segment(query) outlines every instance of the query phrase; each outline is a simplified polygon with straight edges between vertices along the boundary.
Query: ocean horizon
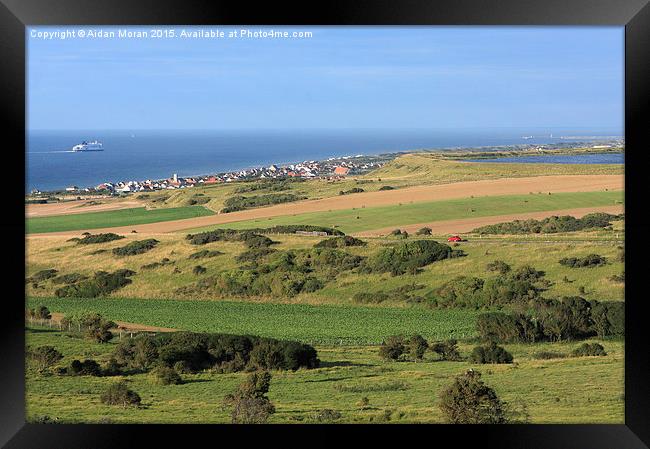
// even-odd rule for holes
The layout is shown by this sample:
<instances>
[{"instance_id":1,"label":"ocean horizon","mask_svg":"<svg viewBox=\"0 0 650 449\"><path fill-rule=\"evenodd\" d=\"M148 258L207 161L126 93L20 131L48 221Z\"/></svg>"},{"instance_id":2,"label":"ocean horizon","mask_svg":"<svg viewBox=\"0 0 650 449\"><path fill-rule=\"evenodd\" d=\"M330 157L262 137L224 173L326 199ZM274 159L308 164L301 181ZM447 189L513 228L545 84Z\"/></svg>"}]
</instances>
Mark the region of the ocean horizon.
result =
<instances>
[{"instance_id":1,"label":"ocean horizon","mask_svg":"<svg viewBox=\"0 0 650 449\"><path fill-rule=\"evenodd\" d=\"M30 130L27 135L26 174L26 192L36 189L44 191L62 189L69 186L90 187L105 182L168 178L175 172L180 177L204 175L256 167L363 154L370 155L428 149L484 147L604 140L623 138L620 131L609 129L533 128L493 128L489 129L456 129L452 130L428 129L377 130L373 129L301 130L63 130ZM95 140L103 142L104 152L71 153L70 148L84 140Z\"/></svg>"}]
</instances>

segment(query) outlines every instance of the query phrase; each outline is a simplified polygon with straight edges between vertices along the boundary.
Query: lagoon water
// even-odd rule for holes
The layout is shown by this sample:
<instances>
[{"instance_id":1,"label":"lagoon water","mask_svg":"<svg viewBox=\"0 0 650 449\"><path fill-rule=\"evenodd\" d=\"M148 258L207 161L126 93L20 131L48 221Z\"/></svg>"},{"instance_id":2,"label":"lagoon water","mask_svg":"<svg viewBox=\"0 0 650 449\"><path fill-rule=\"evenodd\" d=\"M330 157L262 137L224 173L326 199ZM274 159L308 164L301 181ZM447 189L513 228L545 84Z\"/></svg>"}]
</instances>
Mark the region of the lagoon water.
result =
<instances>
[{"instance_id":1,"label":"lagoon water","mask_svg":"<svg viewBox=\"0 0 650 449\"><path fill-rule=\"evenodd\" d=\"M602 153L600 154L568 155L547 155L531 156L509 157L489 159L467 159L468 162L517 163L542 163L565 164L624 164L624 153Z\"/></svg>"},{"instance_id":2,"label":"lagoon water","mask_svg":"<svg viewBox=\"0 0 650 449\"><path fill-rule=\"evenodd\" d=\"M180 177L215 173L280 163L287 163L361 154L368 155L419 149L452 148L553 143L562 142L559 136L587 136L608 139L621 134L611 130L557 129L508 129L432 130L346 130L218 131L175 130L157 131L120 130L112 131L32 131L28 133L26 161L26 192L33 189L48 190L61 189L71 185L82 187L94 186L102 182L167 178L176 172ZM68 151L74 144L93 139L103 141L104 152L73 153ZM521 137L530 134L541 136L525 139Z\"/></svg>"}]
</instances>

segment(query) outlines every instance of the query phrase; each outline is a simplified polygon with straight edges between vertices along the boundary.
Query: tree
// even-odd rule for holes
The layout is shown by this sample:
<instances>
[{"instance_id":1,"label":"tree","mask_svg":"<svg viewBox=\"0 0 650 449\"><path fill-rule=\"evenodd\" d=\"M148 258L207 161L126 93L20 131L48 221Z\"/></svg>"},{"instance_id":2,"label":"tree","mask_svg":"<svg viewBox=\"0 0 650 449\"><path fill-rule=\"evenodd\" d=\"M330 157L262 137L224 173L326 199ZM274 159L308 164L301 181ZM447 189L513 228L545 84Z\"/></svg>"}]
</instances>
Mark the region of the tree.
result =
<instances>
[{"instance_id":1,"label":"tree","mask_svg":"<svg viewBox=\"0 0 650 449\"><path fill-rule=\"evenodd\" d=\"M52 346L41 346L36 348L27 350L27 358L39 372L44 372L45 370L59 361L63 358L62 354Z\"/></svg>"},{"instance_id":2,"label":"tree","mask_svg":"<svg viewBox=\"0 0 650 449\"><path fill-rule=\"evenodd\" d=\"M271 375L268 371L251 373L245 382L240 385L237 391L233 394L227 395L224 399L225 406L232 406L231 420L235 424L254 424L265 423L271 415L275 412L275 408L266 395L270 387Z\"/></svg>"},{"instance_id":3,"label":"tree","mask_svg":"<svg viewBox=\"0 0 650 449\"><path fill-rule=\"evenodd\" d=\"M487 386L480 380L481 372L470 370L456 377L453 383L440 394L440 408L446 420L453 424L501 424L507 422L504 405L493 389Z\"/></svg>"},{"instance_id":4,"label":"tree","mask_svg":"<svg viewBox=\"0 0 650 449\"><path fill-rule=\"evenodd\" d=\"M398 360L406 350L404 343L404 336L390 336L383 342L380 348L379 353L382 358L389 360Z\"/></svg>"},{"instance_id":5,"label":"tree","mask_svg":"<svg viewBox=\"0 0 650 449\"><path fill-rule=\"evenodd\" d=\"M429 346L427 341L420 334L415 334L409 338L406 342L405 347L410 357L417 361L418 360L422 360L425 353Z\"/></svg>"},{"instance_id":6,"label":"tree","mask_svg":"<svg viewBox=\"0 0 650 449\"><path fill-rule=\"evenodd\" d=\"M423 227L416 232L416 235L432 235L432 229L428 227Z\"/></svg>"},{"instance_id":7,"label":"tree","mask_svg":"<svg viewBox=\"0 0 650 449\"><path fill-rule=\"evenodd\" d=\"M486 265L486 270L489 271L497 272L503 275L511 271L511 266L505 262L500 260L494 260L496 261L491 262Z\"/></svg>"},{"instance_id":8,"label":"tree","mask_svg":"<svg viewBox=\"0 0 650 449\"><path fill-rule=\"evenodd\" d=\"M113 338L113 333L109 330L118 327L114 322L105 319L100 314L92 313L84 316L81 321L81 325L86 328L85 333L85 337L99 343L105 343L109 341Z\"/></svg>"},{"instance_id":9,"label":"tree","mask_svg":"<svg viewBox=\"0 0 650 449\"><path fill-rule=\"evenodd\" d=\"M498 364L511 363L513 359L512 355L502 347L498 346L493 341L486 346L478 346L474 348L470 357L471 361L475 363L485 364L488 363L494 363Z\"/></svg>"},{"instance_id":10,"label":"tree","mask_svg":"<svg viewBox=\"0 0 650 449\"><path fill-rule=\"evenodd\" d=\"M453 339L448 339L450 340L440 341L435 343L431 346L431 350L440 356L440 359L446 361L457 361L461 359L460 354L457 347L457 340Z\"/></svg>"}]
</instances>

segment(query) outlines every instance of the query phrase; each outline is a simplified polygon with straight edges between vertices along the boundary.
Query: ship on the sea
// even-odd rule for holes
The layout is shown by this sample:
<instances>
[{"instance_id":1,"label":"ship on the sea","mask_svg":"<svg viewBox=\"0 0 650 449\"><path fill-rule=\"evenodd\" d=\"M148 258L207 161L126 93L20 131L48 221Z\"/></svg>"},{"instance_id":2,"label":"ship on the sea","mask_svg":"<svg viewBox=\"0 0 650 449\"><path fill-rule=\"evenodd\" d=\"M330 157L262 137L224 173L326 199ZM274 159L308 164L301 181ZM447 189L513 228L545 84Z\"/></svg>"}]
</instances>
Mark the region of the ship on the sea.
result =
<instances>
[{"instance_id":1,"label":"ship on the sea","mask_svg":"<svg viewBox=\"0 0 650 449\"><path fill-rule=\"evenodd\" d=\"M71 149L72 152L80 152L99 151L103 151L103 144L95 139L94 141L82 141L82 143L73 146Z\"/></svg>"}]
</instances>

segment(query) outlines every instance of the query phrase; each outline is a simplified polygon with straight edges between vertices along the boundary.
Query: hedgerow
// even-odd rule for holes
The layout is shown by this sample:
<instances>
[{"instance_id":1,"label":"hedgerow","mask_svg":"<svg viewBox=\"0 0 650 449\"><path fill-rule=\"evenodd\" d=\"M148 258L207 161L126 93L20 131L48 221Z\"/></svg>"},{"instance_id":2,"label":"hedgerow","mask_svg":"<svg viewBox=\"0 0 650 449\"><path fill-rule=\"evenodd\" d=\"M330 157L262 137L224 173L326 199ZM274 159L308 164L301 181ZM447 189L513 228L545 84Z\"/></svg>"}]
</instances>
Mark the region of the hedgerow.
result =
<instances>
[{"instance_id":1,"label":"hedgerow","mask_svg":"<svg viewBox=\"0 0 650 449\"><path fill-rule=\"evenodd\" d=\"M253 208L296 201L306 199L306 197L288 193L275 193L271 194L261 195L251 197L241 196L240 195L227 198L224 202L224 206L221 210L222 213L228 213Z\"/></svg>"},{"instance_id":2,"label":"hedgerow","mask_svg":"<svg viewBox=\"0 0 650 449\"><path fill-rule=\"evenodd\" d=\"M368 244L360 239L355 238L351 236L340 236L326 239L319 242L314 245L314 247L321 248L338 248L354 246L364 246Z\"/></svg>"},{"instance_id":3,"label":"hedgerow","mask_svg":"<svg viewBox=\"0 0 650 449\"><path fill-rule=\"evenodd\" d=\"M576 218L572 216L554 216L545 218L541 220L530 219L528 220L518 220L480 227L473 230L472 233L487 234L520 234L543 233L551 233L570 232L588 229L599 228L603 228L611 226L611 221L615 220L622 219L623 215L615 215L604 213L594 213L585 215L581 218Z\"/></svg>"},{"instance_id":4,"label":"hedgerow","mask_svg":"<svg viewBox=\"0 0 650 449\"><path fill-rule=\"evenodd\" d=\"M590 267L594 267L601 266L607 264L607 259L604 257L597 254L590 254L586 256L581 258L572 257L559 260L559 264L573 268Z\"/></svg>"}]
</instances>

